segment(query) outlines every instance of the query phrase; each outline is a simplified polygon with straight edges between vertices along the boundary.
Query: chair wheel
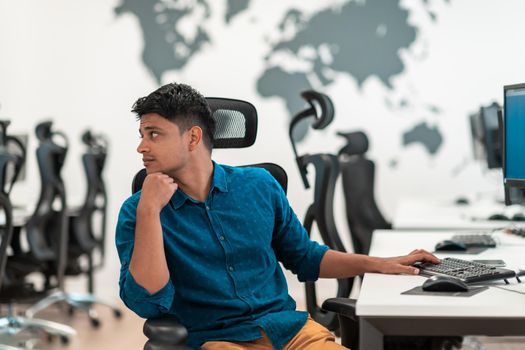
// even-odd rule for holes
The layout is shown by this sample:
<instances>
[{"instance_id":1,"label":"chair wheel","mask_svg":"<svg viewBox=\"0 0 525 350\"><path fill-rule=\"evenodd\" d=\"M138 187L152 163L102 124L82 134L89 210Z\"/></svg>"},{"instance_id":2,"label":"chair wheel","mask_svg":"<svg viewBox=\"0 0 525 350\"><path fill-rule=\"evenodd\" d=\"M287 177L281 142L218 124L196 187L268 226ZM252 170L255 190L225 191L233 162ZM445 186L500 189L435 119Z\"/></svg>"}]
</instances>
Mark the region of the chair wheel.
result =
<instances>
[{"instance_id":1,"label":"chair wheel","mask_svg":"<svg viewBox=\"0 0 525 350\"><path fill-rule=\"evenodd\" d=\"M93 328L99 328L101 323L100 324L100 320L97 318L90 318L90 322Z\"/></svg>"},{"instance_id":2,"label":"chair wheel","mask_svg":"<svg viewBox=\"0 0 525 350\"><path fill-rule=\"evenodd\" d=\"M60 341L62 345L65 345L69 344L70 338L67 336L62 336L64 335L60 336Z\"/></svg>"},{"instance_id":3,"label":"chair wheel","mask_svg":"<svg viewBox=\"0 0 525 350\"><path fill-rule=\"evenodd\" d=\"M119 319L122 317L122 312L120 310L116 309L114 309L113 312L115 317Z\"/></svg>"}]
</instances>

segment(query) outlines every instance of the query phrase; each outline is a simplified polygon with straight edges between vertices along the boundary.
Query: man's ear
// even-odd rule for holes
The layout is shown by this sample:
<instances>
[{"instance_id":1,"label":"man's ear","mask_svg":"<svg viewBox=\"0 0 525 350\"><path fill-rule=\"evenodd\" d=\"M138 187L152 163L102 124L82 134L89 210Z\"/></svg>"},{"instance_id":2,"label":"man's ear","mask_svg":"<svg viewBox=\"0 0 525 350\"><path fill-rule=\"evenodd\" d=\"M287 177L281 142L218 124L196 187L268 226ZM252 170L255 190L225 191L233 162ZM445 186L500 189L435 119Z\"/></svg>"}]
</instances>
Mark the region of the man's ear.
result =
<instances>
[{"instance_id":1,"label":"man's ear","mask_svg":"<svg viewBox=\"0 0 525 350\"><path fill-rule=\"evenodd\" d=\"M189 129L189 150L191 151L195 149L202 141L202 136L203 132L201 128L198 126L194 126Z\"/></svg>"}]
</instances>

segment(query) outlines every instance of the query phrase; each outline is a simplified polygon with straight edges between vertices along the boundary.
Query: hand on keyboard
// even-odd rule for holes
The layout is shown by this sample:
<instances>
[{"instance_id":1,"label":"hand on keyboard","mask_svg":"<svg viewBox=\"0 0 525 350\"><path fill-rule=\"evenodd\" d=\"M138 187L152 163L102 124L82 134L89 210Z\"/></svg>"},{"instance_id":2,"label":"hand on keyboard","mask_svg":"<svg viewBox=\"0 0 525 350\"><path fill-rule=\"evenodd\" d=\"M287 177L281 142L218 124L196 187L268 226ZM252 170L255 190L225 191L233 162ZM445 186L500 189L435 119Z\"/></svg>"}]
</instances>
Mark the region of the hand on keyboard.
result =
<instances>
[{"instance_id":1,"label":"hand on keyboard","mask_svg":"<svg viewBox=\"0 0 525 350\"><path fill-rule=\"evenodd\" d=\"M379 268L379 272L383 273L392 274L419 274L419 268L411 266L417 262L420 262L434 264L438 264L440 261L436 256L425 250L421 249L418 249L413 251L409 254L405 256L394 257L386 258L382 258L382 263Z\"/></svg>"}]
</instances>

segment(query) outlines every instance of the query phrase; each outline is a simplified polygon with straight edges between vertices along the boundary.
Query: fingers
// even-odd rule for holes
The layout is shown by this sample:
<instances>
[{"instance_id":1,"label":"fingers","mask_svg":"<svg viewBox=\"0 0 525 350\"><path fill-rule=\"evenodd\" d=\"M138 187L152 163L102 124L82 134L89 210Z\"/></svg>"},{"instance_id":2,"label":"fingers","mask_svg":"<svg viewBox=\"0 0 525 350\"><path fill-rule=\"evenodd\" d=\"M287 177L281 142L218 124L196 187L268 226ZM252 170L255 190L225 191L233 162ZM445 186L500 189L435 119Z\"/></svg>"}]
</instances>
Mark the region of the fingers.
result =
<instances>
[{"instance_id":1,"label":"fingers","mask_svg":"<svg viewBox=\"0 0 525 350\"><path fill-rule=\"evenodd\" d=\"M436 264L440 263L440 259L433 254L429 252L425 251L424 251L420 254L423 254L423 257L425 261L428 261L433 263Z\"/></svg>"},{"instance_id":2,"label":"fingers","mask_svg":"<svg viewBox=\"0 0 525 350\"><path fill-rule=\"evenodd\" d=\"M159 172L147 174L142 189L141 198L141 202L157 210L162 209L169 201L178 188L178 184L169 176Z\"/></svg>"},{"instance_id":3,"label":"fingers","mask_svg":"<svg viewBox=\"0 0 525 350\"><path fill-rule=\"evenodd\" d=\"M413 261L413 262L420 261L426 261L434 263L438 263L441 261L436 256L429 252L423 249L416 249L411 252L407 255L412 259L418 259Z\"/></svg>"},{"instance_id":4,"label":"fingers","mask_svg":"<svg viewBox=\"0 0 525 350\"><path fill-rule=\"evenodd\" d=\"M160 172L155 172L157 173L152 173L147 175L147 177L149 177L152 179L157 179L166 181L170 182L174 182L173 178L165 174Z\"/></svg>"},{"instance_id":5,"label":"fingers","mask_svg":"<svg viewBox=\"0 0 525 350\"><path fill-rule=\"evenodd\" d=\"M411 266L403 266L407 268L405 273L408 274L412 274L416 275L419 274L419 269L415 267Z\"/></svg>"},{"instance_id":6,"label":"fingers","mask_svg":"<svg viewBox=\"0 0 525 350\"><path fill-rule=\"evenodd\" d=\"M411 265L419 261L426 262L430 262L436 264L438 264L440 261L436 256L427 251L423 249L415 249L408 255L400 257L391 258L387 258L386 265L382 272L394 274L405 274L416 275L420 272L418 268Z\"/></svg>"},{"instance_id":7,"label":"fingers","mask_svg":"<svg viewBox=\"0 0 525 350\"><path fill-rule=\"evenodd\" d=\"M398 264L395 268L395 271L392 273L403 274L415 275L419 274L419 269L413 266L407 265Z\"/></svg>"},{"instance_id":8,"label":"fingers","mask_svg":"<svg viewBox=\"0 0 525 350\"><path fill-rule=\"evenodd\" d=\"M167 175L163 173L158 172L156 173L152 173L147 175L145 181L146 182L158 182L162 184L175 184L175 183L174 179Z\"/></svg>"}]
</instances>

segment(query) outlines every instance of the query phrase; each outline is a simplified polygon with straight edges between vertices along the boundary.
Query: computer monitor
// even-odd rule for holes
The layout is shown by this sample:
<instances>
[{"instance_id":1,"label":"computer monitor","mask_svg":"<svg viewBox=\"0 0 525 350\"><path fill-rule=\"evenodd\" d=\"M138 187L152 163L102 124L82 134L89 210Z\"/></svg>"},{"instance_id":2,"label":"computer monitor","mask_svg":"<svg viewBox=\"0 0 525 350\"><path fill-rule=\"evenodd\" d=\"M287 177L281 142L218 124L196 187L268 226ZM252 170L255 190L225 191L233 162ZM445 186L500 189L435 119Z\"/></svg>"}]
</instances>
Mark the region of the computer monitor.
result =
<instances>
[{"instance_id":1,"label":"computer monitor","mask_svg":"<svg viewBox=\"0 0 525 350\"><path fill-rule=\"evenodd\" d=\"M502 108L495 102L486 107L482 107L480 111L484 138L484 145L487 167L490 169L502 168L502 151L499 128L498 125L498 112Z\"/></svg>"},{"instance_id":2,"label":"computer monitor","mask_svg":"<svg viewBox=\"0 0 525 350\"><path fill-rule=\"evenodd\" d=\"M477 161L484 161L485 157L485 153L483 139L483 134L480 115L479 111L469 116L472 144L474 159Z\"/></svg>"},{"instance_id":3,"label":"computer monitor","mask_svg":"<svg viewBox=\"0 0 525 350\"><path fill-rule=\"evenodd\" d=\"M502 153L498 123L498 112L502 108L494 101L491 105L480 107L480 111L470 116L470 123L473 145L474 158L477 160L484 161L489 169L502 168Z\"/></svg>"},{"instance_id":4,"label":"computer monitor","mask_svg":"<svg viewBox=\"0 0 525 350\"><path fill-rule=\"evenodd\" d=\"M517 204L525 204L525 83L519 84L504 86L504 106L503 129L503 168L506 205Z\"/></svg>"}]
</instances>

